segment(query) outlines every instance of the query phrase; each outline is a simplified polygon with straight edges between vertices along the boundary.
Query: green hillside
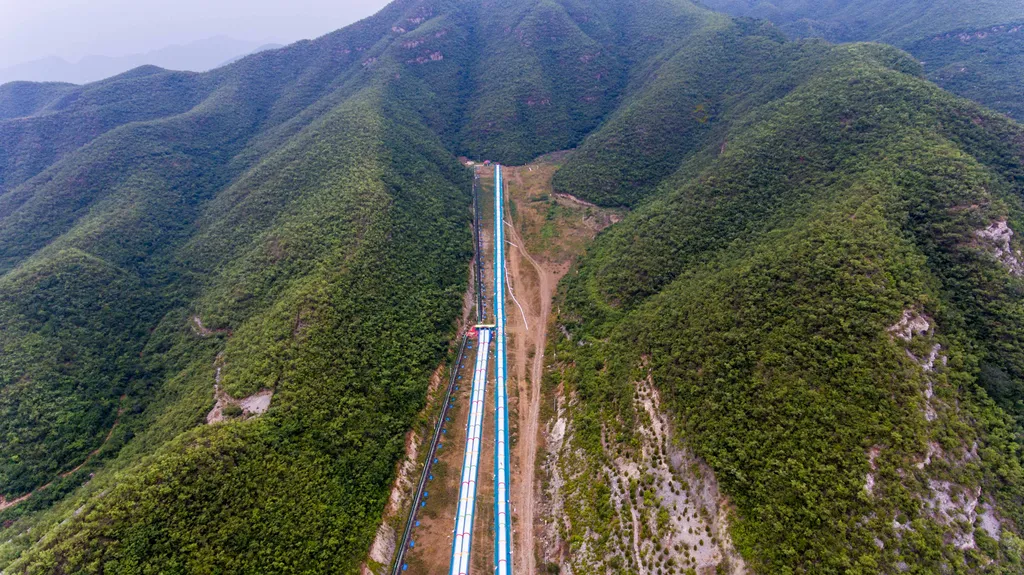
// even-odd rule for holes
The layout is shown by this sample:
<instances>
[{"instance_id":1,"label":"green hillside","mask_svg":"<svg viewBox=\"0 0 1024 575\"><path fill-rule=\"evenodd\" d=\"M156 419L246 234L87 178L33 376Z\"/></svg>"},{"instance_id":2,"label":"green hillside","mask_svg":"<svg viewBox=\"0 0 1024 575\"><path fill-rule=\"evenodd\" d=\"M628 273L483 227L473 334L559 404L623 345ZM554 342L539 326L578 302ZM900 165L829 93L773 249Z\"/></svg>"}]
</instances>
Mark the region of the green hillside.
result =
<instances>
[{"instance_id":1,"label":"green hillside","mask_svg":"<svg viewBox=\"0 0 1024 575\"><path fill-rule=\"evenodd\" d=\"M768 23L732 19L682 0L398 0L370 18L321 38L254 55L206 74L178 73L147 67L87 86L12 84L0 87L0 565L4 573L359 573L382 516L406 437L425 405L430 377L447 356L464 300L471 254L471 175L458 156L520 164L551 151L575 148L553 180L557 191L635 211L603 234L561 287L556 377L574 394L571 435L591 477L605 472L605 437L631 447L633 384L648 375L663 395L684 444L710 465L731 508L727 524L741 554L756 573L878 573L912 565L915 573L1015 573L1023 560L1020 432L1024 416L1024 332L1016 252L997 242L1024 220L1021 126L928 84L921 65L897 49L870 44L835 47L818 40L791 42ZM607 563L575 573L622 571L610 518L582 506L545 522L566 521L566 543L604 551ZM1000 525L992 535L976 517L944 521L925 503L971 499ZM905 311L930 327L906 342L892 335Z\"/></svg>"},{"instance_id":2,"label":"green hillside","mask_svg":"<svg viewBox=\"0 0 1024 575\"><path fill-rule=\"evenodd\" d=\"M974 28L957 30L922 39L908 45L907 49L923 62L929 78L947 90L982 103L995 110L1005 113L1018 120L1024 118L1024 88L1020 81L1024 74L1024 18L1017 18L1012 23L978 29Z\"/></svg>"},{"instance_id":3,"label":"green hillside","mask_svg":"<svg viewBox=\"0 0 1024 575\"><path fill-rule=\"evenodd\" d=\"M964 28L978 28L1010 22L1024 17L1024 7L1011 0L979 0L968 3L961 0L829 0L818 2L802 0L777 0L773 2L758 0L704 0L703 4L713 9L739 15L768 19L778 23L788 32L797 35L820 35L835 41L850 41L873 39L901 46L918 39L931 35Z\"/></svg>"},{"instance_id":4,"label":"green hillside","mask_svg":"<svg viewBox=\"0 0 1024 575\"><path fill-rule=\"evenodd\" d=\"M37 113L51 102L63 94L69 92L75 88L73 84L53 83L14 82L0 85L0 102L2 106L0 110L0 119L18 118L32 115Z\"/></svg>"},{"instance_id":5,"label":"green hillside","mask_svg":"<svg viewBox=\"0 0 1024 575\"><path fill-rule=\"evenodd\" d=\"M445 350L465 284L468 249L466 176L429 135L385 115L381 92L373 88L348 99L262 165L274 175L265 181L240 180L246 195L212 199L195 237L180 253L202 288L187 309L211 328L231 331L202 338L183 309L165 314L142 353L141 371L159 387L152 404L121 426L134 436L112 466L125 468L93 488L105 495L91 499L75 524L58 529L10 568L20 571L48 571L56 561L81 569L127 570L265 572L286 567L319 570L327 565L353 570L374 530L404 435L422 403L428 377ZM239 398L264 388L275 391L271 410L262 418L226 425L194 428L211 406L214 381ZM297 196L278 212L265 212L268 196L292 188ZM128 399L154 397L148 389L132 389ZM237 249L206 253L227 241ZM329 156L330 169L316 169Z\"/></svg>"},{"instance_id":6,"label":"green hillside","mask_svg":"<svg viewBox=\"0 0 1024 575\"><path fill-rule=\"evenodd\" d=\"M928 78L950 91L1022 120L1020 77L1024 69L1021 63L1024 53L1024 36L1018 33L1024 23L1024 4L1010 0L990 0L966 2L962 0L916 0L895 2L891 0L834 0L826 2L808 2L801 0L785 0L768 3L757 0L704 0L706 6L736 16L746 16L771 20L791 38L821 37L835 42L866 41L886 42L907 50L924 64Z\"/></svg>"},{"instance_id":7,"label":"green hillside","mask_svg":"<svg viewBox=\"0 0 1024 575\"><path fill-rule=\"evenodd\" d=\"M997 221L1020 222L1024 129L907 74L893 51L856 46L828 50L828 61L782 99L753 110L711 145L713 158L698 168L686 165L656 188L653 198L602 236L563 286L560 320L567 329L557 348L562 380L580 398L571 415L577 426L573 445L590 453L589 479L612 457L637 445L633 382L650 376L680 426L680 439L711 466L736 509L732 535L740 552L757 573L880 573L911 565L913 573L1013 573L1021 570L1021 539L1006 529L1024 519L1019 436L1024 417L1020 372L1024 319L1013 302L1022 286L1019 271L1010 274L976 233ZM947 491L975 494L1003 518L1003 531L990 534L975 525L947 521L930 503ZM587 554L616 556L616 538L597 491L578 488L598 500L578 510L566 504L571 542L595 532L604 546ZM927 330L905 341L892 335L904 312L928 319ZM865 474L874 474L873 493L866 492ZM970 536L969 550L954 544Z\"/></svg>"}]
</instances>

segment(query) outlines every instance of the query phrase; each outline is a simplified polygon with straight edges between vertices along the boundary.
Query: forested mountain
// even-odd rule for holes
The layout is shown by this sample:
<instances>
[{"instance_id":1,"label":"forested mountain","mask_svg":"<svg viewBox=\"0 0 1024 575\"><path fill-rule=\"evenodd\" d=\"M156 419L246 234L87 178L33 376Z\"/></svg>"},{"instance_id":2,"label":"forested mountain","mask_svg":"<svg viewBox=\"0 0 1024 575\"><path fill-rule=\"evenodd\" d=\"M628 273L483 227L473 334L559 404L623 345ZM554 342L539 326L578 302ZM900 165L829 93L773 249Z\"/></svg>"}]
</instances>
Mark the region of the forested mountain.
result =
<instances>
[{"instance_id":1,"label":"forested mountain","mask_svg":"<svg viewBox=\"0 0 1024 575\"><path fill-rule=\"evenodd\" d=\"M773 2L758 0L703 0L704 5L737 16L746 16L772 20L791 38L822 37L834 42L875 41L889 43L906 50L923 63L928 78L952 92L975 100L1024 121L1024 104L1020 79L1024 76L1024 3L1014 0L832 0L817 2L801 0L781 0Z\"/></svg>"},{"instance_id":2,"label":"forested mountain","mask_svg":"<svg viewBox=\"0 0 1024 575\"><path fill-rule=\"evenodd\" d=\"M0 568L6 573L201 573L358 572L380 522L406 433L424 406L430 376L445 356L462 306L471 256L470 179L458 156L518 164L551 151L576 148L555 177L555 189L601 205L628 206L634 212L601 235L561 288L552 373L573 396L569 442L588 476L565 495L580 502L560 518L572 573L636 572L613 528L625 512L592 477L610 473L610 451L634 447L634 383L646 379L659 389L682 442L710 466L730 504L729 529L748 568L757 573L1017 573L1022 569L1024 501L1020 443L1024 409L1024 319L1018 304L1024 267L1013 231L1024 221L1024 127L929 84L920 65L898 49L872 44L835 46L816 40L793 42L767 23L732 19L682 0L399 0L369 19L334 33L199 74L142 68L90 85L12 83L0 88Z\"/></svg>"},{"instance_id":3,"label":"forested mountain","mask_svg":"<svg viewBox=\"0 0 1024 575\"><path fill-rule=\"evenodd\" d=\"M1011 231L1021 219L1023 129L997 115L946 94L911 73L914 61L875 46L817 47L822 65L794 90L726 127L705 149L679 161L631 216L602 236L564 286L561 318L567 329L558 349L564 380L581 398L573 416L580 427L571 445L592 453L590 467L574 469L589 482L609 457L636 444L631 430L646 415L632 403L635 381L651 378L696 455L707 461L737 509L732 533L738 549L757 573L842 573L937 572L1018 572L1021 539L1002 529L1023 519L1019 436L1024 416L1018 364L1024 359L1016 301L1022 288L1019 249ZM605 535L609 518L567 503L571 537L591 531ZM566 189L605 203L633 202L626 185L598 191L574 179ZM589 551L598 557L622 552L613 532L603 547ZM585 174L591 158L579 154L562 169ZM638 124L614 127L625 141ZM579 502L596 498L595 491L580 487ZM602 128L579 149L605 140ZM605 154L600 161L631 161ZM600 437L617 437L611 448Z\"/></svg>"},{"instance_id":4,"label":"forested mountain","mask_svg":"<svg viewBox=\"0 0 1024 575\"><path fill-rule=\"evenodd\" d=\"M778 23L789 33L796 35L819 35L835 41L854 41L872 38L892 44L900 45L932 35L959 29L981 28L1010 22L1024 17L1024 6L1012 0L980 0L968 3L959 0L828 0L817 2L802 0L779 0L772 2L757 0L705 0L704 4L714 9L759 18L769 19Z\"/></svg>"}]
</instances>

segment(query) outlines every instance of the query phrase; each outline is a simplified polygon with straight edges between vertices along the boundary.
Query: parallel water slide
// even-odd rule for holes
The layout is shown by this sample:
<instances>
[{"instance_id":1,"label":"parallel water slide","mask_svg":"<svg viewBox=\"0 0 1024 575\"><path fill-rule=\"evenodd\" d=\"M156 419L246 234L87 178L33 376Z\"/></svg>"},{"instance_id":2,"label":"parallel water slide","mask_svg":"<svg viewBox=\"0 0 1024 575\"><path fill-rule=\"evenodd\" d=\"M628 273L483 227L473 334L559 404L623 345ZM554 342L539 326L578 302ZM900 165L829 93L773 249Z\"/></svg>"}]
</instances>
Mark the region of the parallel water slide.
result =
<instances>
[{"instance_id":1,"label":"parallel water slide","mask_svg":"<svg viewBox=\"0 0 1024 575\"><path fill-rule=\"evenodd\" d=\"M471 556L472 535L476 503L477 479L480 457L487 378L487 366L491 334L488 329L480 329L478 335L477 358L472 382L471 401L467 431L466 449L463 462L450 571L454 575L468 575Z\"/></svg>"},{"instance_id":2,"label":"parallel water slide","mask_svg":"<svg viewBox=\"0 0 1024 575\"><path fill-rule=\"evenodd\" d=\"M504 223L503 215L504 195L501 165L495 165L495 176L495 320L494 334L495 344L496 403L495 420L495 516L495 575L510 575L512 571L512 546L511 527L508 424L506 380L505 287L506 281ZM450 575L469 575L479 462L486 387L488 354L492 334L490 329L480 329L476 365L473 378L466 448L462 470L450 571Z\"/></svg>"}]
</instances>

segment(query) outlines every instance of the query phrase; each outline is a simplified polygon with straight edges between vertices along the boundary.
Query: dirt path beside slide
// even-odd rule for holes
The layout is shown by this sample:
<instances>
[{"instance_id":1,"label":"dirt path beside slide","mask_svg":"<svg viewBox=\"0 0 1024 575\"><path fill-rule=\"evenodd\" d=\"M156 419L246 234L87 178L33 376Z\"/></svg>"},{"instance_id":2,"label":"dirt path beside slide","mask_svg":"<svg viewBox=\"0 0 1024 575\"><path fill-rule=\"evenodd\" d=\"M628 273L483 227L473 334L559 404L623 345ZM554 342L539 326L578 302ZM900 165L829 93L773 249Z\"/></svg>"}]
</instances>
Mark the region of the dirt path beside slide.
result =
<instances>
[{"instance_id":1,"label":"dirt path beside slide","mask_svg":"<svg viewBox=\"0 0 1024 575\"><path fill-rule=\"evenodd\" d=\"M431 476L424 489L429 494L424 500L425 505L417 510L417 524L412 530L410 538L415 545L407 551L405 559L409 566L408 573L415 574L444 573L448 570L452 541L452 531L457 507L462 459L465 451L465 434L473 368L478 350L476 339L469 342L473 349L468 349L458 372L462 379L457 379L458 390L453 390L452 399L455 406L447 412L446 431L441 437L442 448L436 452L437 463L432 465ZM419 479L418 475L410 479L414 481ZM440 395L442 401L444 393L442 388ZM428 448L424 443L420 449Z\"/></svg>"},{"instance_id":2,"label":"dirt path beside slide","mask_svg":"<svg viewBox=\"0 0 1024 575\"><path fill-rule=\"evenodd\" d=\"M535 520L533 490L535 486L535 475L544 351L554 289L560 276L539 263L525 250L522 238L513 230L510 236L517 247L511 252L509 276L514 290L525 292L517 295L523 308L518 319L514 364L519 393L519 440L517 452L519 468L513 501L519 521L518 537L520 573L536 573L534 531L533 527ZM530 325L522 324L524 312ZM529 376L525 373L529 366Z\"/></svg>"}]
</instances>

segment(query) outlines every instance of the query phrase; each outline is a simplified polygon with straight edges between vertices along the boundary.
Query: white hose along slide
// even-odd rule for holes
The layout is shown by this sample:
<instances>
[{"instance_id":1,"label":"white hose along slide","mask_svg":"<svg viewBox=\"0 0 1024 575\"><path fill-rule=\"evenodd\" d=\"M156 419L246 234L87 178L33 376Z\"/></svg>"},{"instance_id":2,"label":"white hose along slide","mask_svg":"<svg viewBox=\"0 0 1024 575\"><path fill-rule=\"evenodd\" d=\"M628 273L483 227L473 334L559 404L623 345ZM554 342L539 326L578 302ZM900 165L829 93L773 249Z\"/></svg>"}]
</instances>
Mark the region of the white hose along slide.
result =
<instances>
[{"instance_id":1,"label":"white hose along slide","mask_svg":"<svg viewBox=\"0 0 1024 575\"><path fill-rule=\"evenodd\" d=\"M487 379L487 366L491 334L489 329L479 329L476 361L472 383L471 400L467 432L466 449L463 462L455 529L454 533L450 575L468 575L471 555L472 534L476 502L477 479L480 457Z\"/></svg>"}]
</instances>

